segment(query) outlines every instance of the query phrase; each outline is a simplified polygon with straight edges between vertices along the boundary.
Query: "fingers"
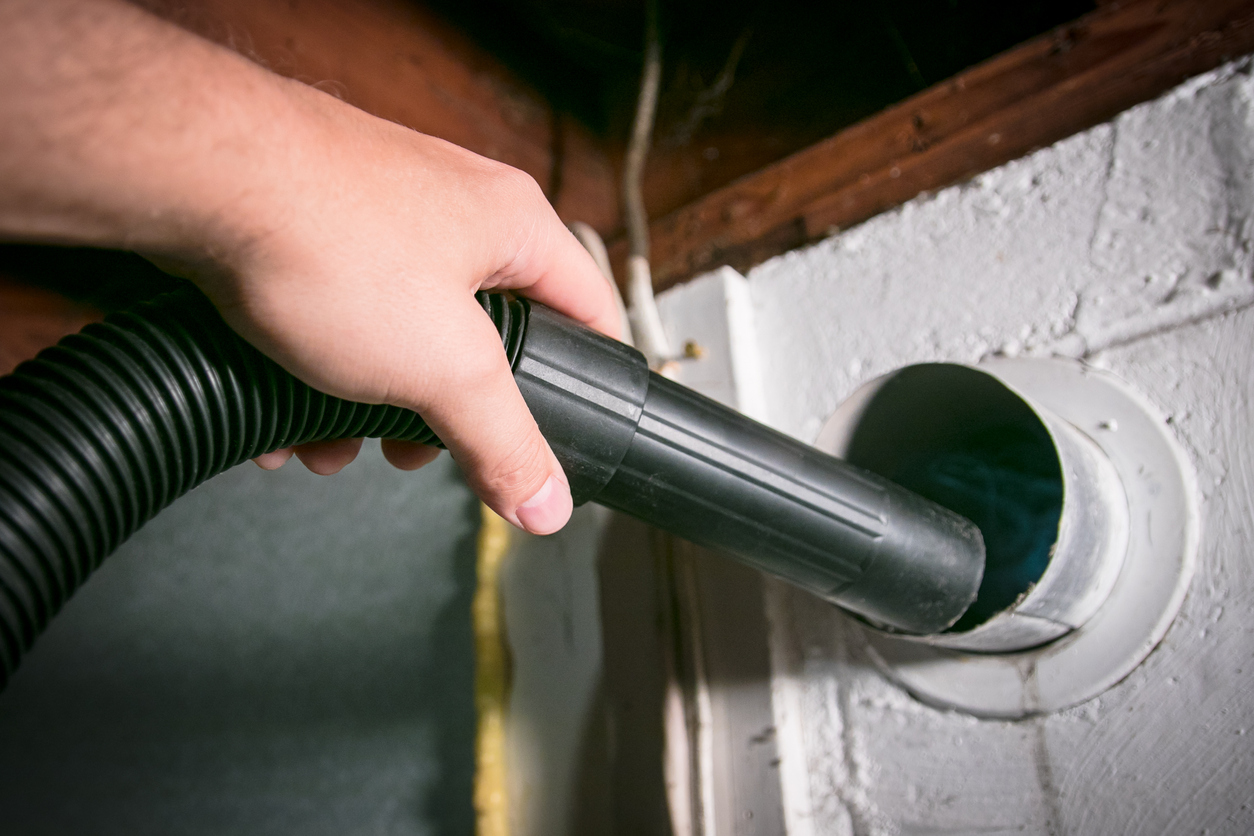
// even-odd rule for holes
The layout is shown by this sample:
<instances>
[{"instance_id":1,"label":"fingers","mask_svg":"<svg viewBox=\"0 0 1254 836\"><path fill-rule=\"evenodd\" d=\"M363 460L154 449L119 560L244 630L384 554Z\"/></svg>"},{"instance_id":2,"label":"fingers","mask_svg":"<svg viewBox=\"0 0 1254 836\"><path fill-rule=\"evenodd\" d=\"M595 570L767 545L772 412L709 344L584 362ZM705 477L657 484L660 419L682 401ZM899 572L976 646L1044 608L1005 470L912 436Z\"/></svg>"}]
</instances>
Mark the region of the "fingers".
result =
<instances>
[{"instance_id":1,"label":"fingers","mask_svg":"<svg viewBox=\"0 0 1254 836\"><path fill-rule=\"evenodd\" d=\"M401 470L410 471L416 470L436 459L440 452L438 448L418 443L393 439L383 439L381 443L382 452L386 460L394 467Z\"/></svg>"},{"instance_id":2,"label":"fingers","mask_svg":"<svg viewBox=\"0 0 1254 836\"><path fill-rule=\"evenodd\" d=\"M294 452L294 447L286 447L253 458L254 463L264 470L274 471L280 468L291 458Z\"/></svg>"},{"instance_id":3,"label":"fingers","mask_svg":"<svg viewBox=\"0 0 1254 836\"><path fill-rule=\"evenodd\" d=\"M252 461L263 469L271 471L279 469L295 454L311 471L320 475L330 475L339 471L356 457L362 445L362 438L340 441L318 442L284 448L257 456ZM392 466L405 471L414 471L426 465L438 457L440 449L423 444L393 439L383 439L380 444L384 457Z\"/></svg>"},{"instance_id":4,"label":"fingers","mask_svg":"<svg viewBox=\"0 0 1254 836\"><path fill-rule=\"evenodd\" d=\"M456 324L449 332L458 335L456 347L457 361L432 364L441 376L432 390L440 394L419 410L457 460L473 490L497 513L515 525L534 534L549 534L564 526L573 508L566 476L537 427L516 386L498 335L472 297L457 300L449 315Z\"/></svg>"},{"instance_id":5,"label":"fingers","mask_svg":"<svg viewBox=\"0 0 1254 836\"><path fill-rule=\"evenodd\" d=\"M527 297L553 308L613 338L622 339L621 320L611 288L591 256L547 204L536 208L535 226L530 237L511 264L509 272L501 276L497 286L517 290Z\"/></svg>"},{"instance_id":6,"label":"fingers","mask_svg":"<svg viewBox=\"0 0 1254 836\"><path fill-rule=\"evenodd\" d=\"M312 472L319 475L331 475L337 473L354 460L362 447L363 439L356 438L315 442L299 445L294 448L296 457Z\"/></svg>"}]
</instances>

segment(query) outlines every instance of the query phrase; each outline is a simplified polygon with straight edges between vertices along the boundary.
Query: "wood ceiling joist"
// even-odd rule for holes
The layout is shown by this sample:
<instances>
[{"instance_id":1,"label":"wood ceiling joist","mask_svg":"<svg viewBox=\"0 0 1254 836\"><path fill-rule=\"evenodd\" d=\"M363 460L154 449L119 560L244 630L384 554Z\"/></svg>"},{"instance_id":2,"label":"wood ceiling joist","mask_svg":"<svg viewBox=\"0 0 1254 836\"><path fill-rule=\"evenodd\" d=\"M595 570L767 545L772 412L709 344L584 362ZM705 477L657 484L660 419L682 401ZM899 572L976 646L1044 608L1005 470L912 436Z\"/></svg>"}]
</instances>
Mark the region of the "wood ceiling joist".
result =
<instances>
[{"instance_id":1,"label":"wood ceiling joist","mask_svg":"<svg viewBox=\"0 0 1254 836\"><path fill-rule=\"evenodd\" d=\"M856 224L920 194L957 183L1106 120L1136 104L1154 98L1185 79L1254 50L1254 0L1133 0L1105 5L1089 15L987 61L797 153L717 190L650 224L655 284L659 290L726 263L743 270L768 258ZM626 246L620 242L612 250L621 258Z\"/></svg>"}]
</instances>

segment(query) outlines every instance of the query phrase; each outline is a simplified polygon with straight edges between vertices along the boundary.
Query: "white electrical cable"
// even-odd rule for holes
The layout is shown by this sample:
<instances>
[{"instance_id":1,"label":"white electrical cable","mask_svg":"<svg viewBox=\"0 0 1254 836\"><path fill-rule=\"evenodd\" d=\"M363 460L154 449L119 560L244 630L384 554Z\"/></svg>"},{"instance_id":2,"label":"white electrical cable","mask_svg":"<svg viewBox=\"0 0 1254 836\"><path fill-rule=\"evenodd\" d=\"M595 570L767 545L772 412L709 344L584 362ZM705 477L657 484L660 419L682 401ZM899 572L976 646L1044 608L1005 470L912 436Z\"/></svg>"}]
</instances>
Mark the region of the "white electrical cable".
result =
<instances>
[{"instance_id":1,"label":"white electrical cable","mask_svg":"<svg viewBox=\"0 0 1254 836\"><path fill-rule=\"evenodd\" d=\"M660 85L661 66L657 0L649 0L647 8L644 62L637 106L623 171L623 204L629 244L627 288L628 310L636 345L645 355L651 367L662 370L674 359L654 298L649 256L648 219L642 192L643 173L649 150Z\"/></svg>"}]
</instances>

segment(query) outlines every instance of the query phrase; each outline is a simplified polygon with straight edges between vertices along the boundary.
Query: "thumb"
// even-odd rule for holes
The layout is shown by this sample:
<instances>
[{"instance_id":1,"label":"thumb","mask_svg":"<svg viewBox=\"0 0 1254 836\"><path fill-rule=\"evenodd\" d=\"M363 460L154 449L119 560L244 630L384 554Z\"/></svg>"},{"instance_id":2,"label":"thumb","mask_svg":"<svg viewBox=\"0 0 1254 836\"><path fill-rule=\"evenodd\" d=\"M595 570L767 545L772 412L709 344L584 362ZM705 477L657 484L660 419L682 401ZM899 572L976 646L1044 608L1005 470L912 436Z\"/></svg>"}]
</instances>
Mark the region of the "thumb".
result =
<instances>
[{"instance_id":1,"label":"thumb","mask_svg":"<svg viewBox=\"0 0 1254 836\"><path fill-rule=\"evenodd\" d=\"M439 370L434 393L419 410L458 462L474 492L491 508L514 525L534 534L550 534L567 523L573 507L567 478L535 422L514 381L506 354L494 326L472 297L467 296L465 305L456 305L457 327L448 331L459 335L458 341L435 367Z\"/></svg>"}]
</instances>

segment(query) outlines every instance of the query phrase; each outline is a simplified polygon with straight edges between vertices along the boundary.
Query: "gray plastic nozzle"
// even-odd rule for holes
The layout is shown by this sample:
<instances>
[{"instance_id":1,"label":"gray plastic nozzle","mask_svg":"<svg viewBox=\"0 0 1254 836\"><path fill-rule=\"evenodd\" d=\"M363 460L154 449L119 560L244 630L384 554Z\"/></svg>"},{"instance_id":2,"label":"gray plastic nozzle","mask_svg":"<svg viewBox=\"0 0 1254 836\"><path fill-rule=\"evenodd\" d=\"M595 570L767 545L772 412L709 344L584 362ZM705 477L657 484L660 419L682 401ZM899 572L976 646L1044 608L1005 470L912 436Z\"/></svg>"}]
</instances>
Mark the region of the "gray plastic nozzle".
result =
<instances>
[{"instance_id":1,"label":"gray plastic nozzle","mask_svg":"<svg viewBox=\"0 0 1254 836\"><path fill-rule=\"evenodd\" d=\"M631 515L698 544L731 553L752 566L800 586L883 627L914 634L936 633L953 624L974 600L983 573L985 548L978 528L963 517L890 482L753 421L689 389L649 371L643 354L592 332L544 306L530 302L527 325L514 365L515 379L538 424L567 473L576 505L590 500Z\"/></svg>"}]
</instances>

